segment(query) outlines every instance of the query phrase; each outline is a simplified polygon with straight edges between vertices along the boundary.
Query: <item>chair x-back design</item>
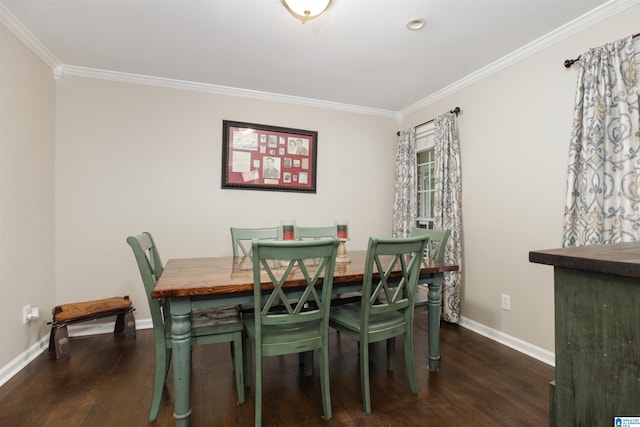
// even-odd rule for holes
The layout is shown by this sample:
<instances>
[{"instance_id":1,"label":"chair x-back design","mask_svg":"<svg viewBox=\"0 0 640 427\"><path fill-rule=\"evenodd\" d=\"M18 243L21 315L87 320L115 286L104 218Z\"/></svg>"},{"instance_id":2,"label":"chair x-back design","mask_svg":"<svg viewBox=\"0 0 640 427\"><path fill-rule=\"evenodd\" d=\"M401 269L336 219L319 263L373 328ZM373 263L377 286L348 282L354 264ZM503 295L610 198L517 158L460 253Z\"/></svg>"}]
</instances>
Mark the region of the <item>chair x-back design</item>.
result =
<instances>
[{"instance_id":1,"label":"chair x-back design","mask_svg":"<svg viewBox=\"0 0 640 427\"><path fill-rule=\"evenodd\" d=\"M262 418L262 357L308 352L319 349L320 378L324 417L329 420L332 416L329 383L328 335L329 323L329 314L335 262L339 240L336 238L301 241L296 240L284 241L271 241L254 239L252 243L254 286L254 316L243 319L248 339L245 357L249 361L251 356L250 346L252 342L255 353L255 425L260 427Z\"/></svg>"},{"instance_id":2,"label":"chair x-back design","mask_svg":"<svg viewBox=\"0 0 640 427\"><path fill-rule=\"evenodd\" d=\"M369 241L363 281L362 297L360 302L336 306L331 309L330 325L343 334L357 340L359 344L360 370L362 398L365 414L371 414L371 407L369 377L369 344L390 339L396 336L403 336L406 367L411 391L416 395L418 391L413 352L413 309L415 290L420 271L420 265L425 246L429 238L425 236L386 239L372 237ZM387 347L387 370L393 369L393 360ZM392 273L394 266L399 266L401 271L398 277Z\"/></svg>"}]
</instances>

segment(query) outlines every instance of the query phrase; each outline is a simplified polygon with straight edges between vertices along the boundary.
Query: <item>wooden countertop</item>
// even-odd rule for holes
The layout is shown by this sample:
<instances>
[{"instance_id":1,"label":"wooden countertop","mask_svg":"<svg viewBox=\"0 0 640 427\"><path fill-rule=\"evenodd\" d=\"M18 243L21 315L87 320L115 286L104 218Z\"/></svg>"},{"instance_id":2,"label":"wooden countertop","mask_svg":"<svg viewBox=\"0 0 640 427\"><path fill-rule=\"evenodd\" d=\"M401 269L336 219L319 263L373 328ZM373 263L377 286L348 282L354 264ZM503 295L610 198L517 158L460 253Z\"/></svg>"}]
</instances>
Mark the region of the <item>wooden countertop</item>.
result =
<instances>
[{"instance_id":1,"label":"wooden countertop","mask_svg":"<svg viewBox=\"0 0 640 427\"><path fill-rule=\"evenodd\" d=\"M640 241L614 244L600 245L593 245L577 247L533 251L529 251L529 262L550 265L557 267L582 270L619 276L640 278Z\"/></svg>"}]
</instances>

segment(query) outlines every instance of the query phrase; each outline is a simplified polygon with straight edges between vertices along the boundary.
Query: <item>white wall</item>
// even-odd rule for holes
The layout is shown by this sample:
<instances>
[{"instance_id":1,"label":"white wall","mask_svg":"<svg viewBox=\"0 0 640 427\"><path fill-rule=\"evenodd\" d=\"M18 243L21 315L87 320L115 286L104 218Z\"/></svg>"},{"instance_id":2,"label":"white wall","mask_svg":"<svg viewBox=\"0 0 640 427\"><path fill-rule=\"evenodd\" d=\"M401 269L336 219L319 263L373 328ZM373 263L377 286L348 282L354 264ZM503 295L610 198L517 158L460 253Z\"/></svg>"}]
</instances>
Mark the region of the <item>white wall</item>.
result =
<instances>
[{"instance_id":1,"label":"white wall","mask_svg":"<svg viewBox=\"0 0 640 427\"><path fill-rule=\"evenodd\" d=\"M528 263L528 251L561 247L567 164L578 64L567 70L563 65L565 59L572 58L589 49L639 32L640 6L635 6L559 43L405 117L402 128L419 124L459 105L463 111L458 118L463 174L464 292L462 313L465 318L547 350L554 352L553 267ZM500 310L502 293L511 295L511 311Z\"/></svg>"},{"instance_id":2,"label":"white wall","mask_svg":"<svg viewBox=\"0 0 640 427\"><path fill-rule=\"evenodd\" d=\"M295 218L299 225L332 225L335 219L348 218L350 222L350 249L365 249L369 235L390 235L397 122L393 119L188 91L67 76L57 84L56 195L56 301L66 301L129 294L137 307L136 318L149 318L140 278L130 249L125 242L126 236L147 230L153 234L164 261L176 257L232 255L229 226L279 226L281 219ZM222 119L318 131L317 194L309 194L221 189Z\"/></svg>"},{"instance_id":3,"label":"white wall","mask_svg":"<svg viewBox=\"0 0 640 427\"><path fill-rule=\"evenodd\" d=\"M26 351L40 339L48 334L48 329L42 320L22 325L22 306L29 304L40 307L44 317L54 304L54 182L55 85L51 69L2 25L0 25L0 289L2 293L0 300L0 367L6 365L20 354Z\"/></svg>"}]
</instances>

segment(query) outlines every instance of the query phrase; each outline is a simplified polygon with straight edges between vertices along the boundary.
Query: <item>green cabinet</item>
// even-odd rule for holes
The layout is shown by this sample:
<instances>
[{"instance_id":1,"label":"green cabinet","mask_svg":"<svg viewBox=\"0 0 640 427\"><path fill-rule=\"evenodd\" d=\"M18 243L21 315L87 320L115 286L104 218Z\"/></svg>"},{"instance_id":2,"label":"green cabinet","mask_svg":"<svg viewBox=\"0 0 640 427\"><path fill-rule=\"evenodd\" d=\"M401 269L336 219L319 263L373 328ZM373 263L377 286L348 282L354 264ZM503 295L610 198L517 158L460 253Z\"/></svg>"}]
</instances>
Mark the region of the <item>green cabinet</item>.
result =
<instances>
[{"instance_id":1,"label":"green cabinet","mask_svg":"<svg viewBox=\"0 0 640 427\"><path fill-rule=\"evenodd\" d=\"M640 242L598 245L530 252L529 258L531 262L554 266L555 332L556 377L551 387L551 424L557 426L603 426L614 425L614 418L618 416L631 416L640 417Z\"/></svg>"}]
</instances>

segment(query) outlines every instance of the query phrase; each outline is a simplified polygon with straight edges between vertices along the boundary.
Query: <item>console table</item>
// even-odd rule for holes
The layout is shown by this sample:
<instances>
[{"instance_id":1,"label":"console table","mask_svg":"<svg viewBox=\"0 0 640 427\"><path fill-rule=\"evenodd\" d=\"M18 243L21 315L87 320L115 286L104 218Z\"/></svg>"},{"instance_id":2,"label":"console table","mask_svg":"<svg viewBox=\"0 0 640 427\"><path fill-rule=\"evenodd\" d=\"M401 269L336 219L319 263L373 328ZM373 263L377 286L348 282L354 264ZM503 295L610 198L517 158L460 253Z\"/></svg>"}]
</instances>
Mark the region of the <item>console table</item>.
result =
<instances>
[{"instance_id":1,"label":"console table","mask_svg":"<svg viewBox=\"0 0 640 427\"><path fill-rule=\"evenodd\" d=\"M601 426L614 425L614 416L640 417L640 242L625 243L534 251L529 252L529 262L554 266L555 332L556 379L551 388L550 426Z\"/></svg>"}]
</instances>

